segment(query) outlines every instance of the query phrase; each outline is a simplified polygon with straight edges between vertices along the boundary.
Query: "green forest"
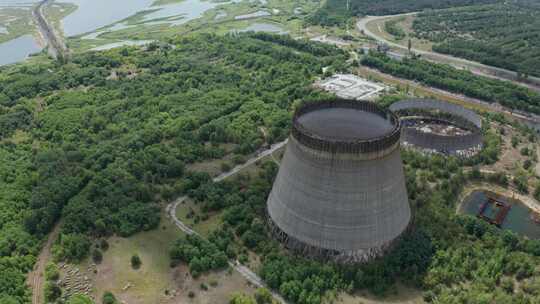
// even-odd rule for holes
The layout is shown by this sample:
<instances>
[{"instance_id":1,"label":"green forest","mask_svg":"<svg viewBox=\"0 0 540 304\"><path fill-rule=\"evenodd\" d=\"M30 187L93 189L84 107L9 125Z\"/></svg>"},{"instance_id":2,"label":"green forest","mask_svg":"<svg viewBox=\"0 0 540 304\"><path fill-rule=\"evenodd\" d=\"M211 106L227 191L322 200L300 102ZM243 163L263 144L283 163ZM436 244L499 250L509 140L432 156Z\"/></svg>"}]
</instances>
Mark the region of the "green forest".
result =
<instances>
[{"instance_id":1,"label":"green forest","mask_svg":"<svg viewBox=\"0 0 540 304\"><path fill-rule=\"evenodd\" d=\"M327 0L321 8L312 15L310 22L329 26L343 23L353 16L378 15L388 15L420 11L427 9L438 9L473 5L495 3L500 0L455 0L451 1L445 0Z\"/></svg>"},{"instance_id":2,"label":"green forest","mask_svg":"<svg viewBox=\"0 0 540 304\"><path fill-rule=\"evenodd\" d=\"M516 71L525 79L528 75L540 76L540 6L538 2L528 1L508 1L503 3L439 10L430 10L419 13L413 24L414 33L417 37L435 42L434 51L468 59L490 65Z\"/></svg>"},{"instance_id":3,"label":"green forest","mask_svg":"<svg viewBox=\"0 0 540 304\"><path fill-rule=\"evenodd\" d=\"M491 103L498 103L511 109L520 110L540 114L540 94L527 88L505 81L474 75L469 71L463 70L459 70L449 65L434 63L414 57L412 58L404 58L400 61L392 59L384 54L376 52L371 52L361 59L361 64L395 76L416 81L426 85L474 98Z\"/></svg>"},{"instance_id":4,"label":"green forest","mask_svg":"<svg viewBox=\"0 0 540 304\"><path fill-rule=\"evenodd\" d=\"M25 287L26 273L32 268L45 237L57 222L61 221L60 237L52 249L56 260L79 261L88 253L92 241L99 237L113 235L128 236L140 231L154 229L159 225L161 203L208 182L209 175L185 169L190 164L231 155L241 157L287 136L293 104L303 98L318 98L322 93L314 92L311 87L314 77L322 73L322 67L344 68L346 56L342 51L326 45L261 33L224 36L205 35L178 38L165 43L155 43L143 48L124 48L107 51L75 54L69 63L49 62L2 67L0 71L0 303L29 303L30 291Z\"/></svg>"},{"instance_id":5,"label":"green forest","mask_svg":"<svg viewBox=\"0 0 540 304\"><path fill-rule=\"evenodd\" d=\"M540 299L540 278L535 268L540 258L540 240L527 240L507 231L501 230L471 216L455 215L457 197L466 183L483 180L504 185L509 183L504 174L484 175L474 169L466 174L463 170L464 165L490 164L498 160L501 147L501 137L492 130L484 130L486 137L486 147L479 156L464 162L454 158L445 158L441 156L424 156L414 151L402 151L405 166L406 180L410 202L415 214L413 228L389 255L365 265L341 266L326 262L307 259L299 255L294 256L284 252L278 243L272 239L266 220L266 200L277 172L277 165L272 162L262 163L256 173L243 174L234 180L203 184L189 193L202 207L200 216L220 210L222 226L210 234L209 240L214 246L191 237L181 239L171 249L171 258L189 262L191 271L198 275L201 268L198 264L208 265L208 269L213 269L212 264L202 262L217 254L216 248L231 258L246 262L249 251L255 252L261 259L260 274L270 288L278 290L289 302L303 304L330 303L341 292L368 290L376 295L383 296L394 292L398 281L411 287L421 289L426 303L537 303ZM197 256L199 261L192 268L193 256ZM510 123L499 117L506 124Z\"/></svg>"},{"instance_id":6,"label":"green forest","mask_svg":"<svg viewBox=\"0 0 540 304\"><path fill-rule=\"evenodd\" d=\"M209 174L191 169L196 164L223 158L239 160L288 137L293 109L304 101L329 98L328 94L314 89L312 85L327 66L331 72L349 70L347 53L330 45L261 33L242 33L222 36L203 34L176 38L139 47L124 47L101 52L76 53L67 63L49 61L0 67L0 304L29 303L31 294L26 285L26 275L32 268L48 233L60 224L60 234L52 249L54 261L81 262L97 243L113 234L124 237L159 227L160 213L166 203L181 194L187 194L199 208L197 218L220 217L219 228L210 232L207 239L194 236L182 237L172 244L169 253L171 266L186 262L192 277L228 267L229 258L246 264L254 254L260 258L259 273L266 283L293 304L318 304L334 299L341 292L369 291L378 297L395 293L397 282L423 291L424 301L438 303L514 303L531 304L540 302L540 277L535 267L540 261L540 241L524 239L468 216L456 215L457 198L464 186L471 181L484 181L505 185L509 182L503 173L483 174L474 166L498 161L502 143L500 130L489 129L491 120L510 125L503 117L485 114L484 147L478 155L466 160L423 155L406 149L402 153L410 202L415 216L411 229L388 255L366 265L342 266L289 254L271 237L265 211L267 197L279 167L273 162L259 162L251 173L242 173L233 179L214 183ZM477 76L468 72L414 58L397 61L378 53L370 53L362 57L361 64L401 77L450 91L517 109L540 113L540 95L510 83ZM87 296L75 295L65 303L93 303ZM385 107L403 96L390 96L380 101ZM45 277L57 277L58 269L47 269ZM135 254L131 262L133 268L142 261ZM261 291L254 297L268 300L268 294ZM242 295L237 295L230 303L242 303ZM46 296L52 299L60 295L53 293ZM58 292L58 285L48 289Z\"/></svg>"}]
</instances>

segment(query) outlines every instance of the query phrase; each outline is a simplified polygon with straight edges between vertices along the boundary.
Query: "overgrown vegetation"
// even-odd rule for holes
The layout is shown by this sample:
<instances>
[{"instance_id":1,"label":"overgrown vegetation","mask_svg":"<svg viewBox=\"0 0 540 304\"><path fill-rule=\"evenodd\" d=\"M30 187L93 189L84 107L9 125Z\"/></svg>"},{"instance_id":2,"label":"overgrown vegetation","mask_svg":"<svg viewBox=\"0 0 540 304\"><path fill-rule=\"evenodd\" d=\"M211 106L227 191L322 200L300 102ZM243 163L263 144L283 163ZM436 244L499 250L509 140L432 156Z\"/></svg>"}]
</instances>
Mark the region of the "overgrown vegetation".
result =
<instances>
[{"instance_id":1,"label":"overgrown vegetation","mask_svg":"<svg viewBox=\"0 0 540 304\"><path fill-rule=\"evenodd\" d=\"M404 30L400 27L399 28L398 23L402 22L404 20L404 16L400 18L392 19L384 22L385 30L387 32L393 36L396 40L400 40L404 39L407 35Z\"/></svg>"},{"instance_id":2,"label":"overgrown vegetation","mask_svg":"<svg viewBox=\"0 0 540 304\"><path fill-rule=\"evenodd\" d=\"M374 1L368 0L328 0L310 19L311 22L323 25L334 25L343 23L353 16L376 15L388 15L420 11L426 9L439 9L444 8L466 6L478 4L485 4L497 2L499 0L455 0L451 1L439 0L378 0Z\"/></svg>"},{"instance_id":3,"label":"overgrown vegetation","mask_svg":"<svg viewBox=\"0 0 540 304\"><path fill-rule=\"evenodd\" d=\"M170 254L173 265L181 261L187 263L189 266L190 271L193 277L197 277L202 273L212 270L221 269L227 267L228 259L224 251L220 250L217 245L194 235L190 235L186 237L179 239L171 248Z\"/></svg>"},{"instance_id":4,"label":"overgrown vegetation","mask_svg":"<svg viewBox=\"0 0 540 304\"><path fill-rule=\"evenodd\" d=\"M540 62L538 58L540 54L540 7L529 1L504 1L493 5L485 5L443 10L429 10L418 15L413 24L413 28L416 36L438 43L433 46L434 51L468 59L490 65L516 71L525 79L528 75L540 76Z\"/></svg>"},{"instance_id":5,"label":"overgrown vegetation","mask_svg":"<svg viewBox=\"0 0 540 304\"><path fill-rule=\"evenodd\" d=\"M397 281L424 290L424 298L427 302L448 303L534 303L538 301L538 289L534 283L539 275L534 266L540 259L540 241L524 239L508 231L503 231L473 217L455 214L458 196L466 182L482 180L503 184L508 182L503 174L483 174L475 169L466 174L463 170L464 165L488 164L497 161L501 143L500 138L488 140L487 149L495 151L493 158L478 158L464 163L455 158L445 158L441 156L425 156L413 151L402 152L410 203L415 213L413 229L400 243L392 253L367 265L341 267L330 263L310 260L284 252L269 234L267 226L261 223L265 217L265 202L278 167L272 162L263 163L256 175L242 175L232 181L206 184L191 192L203 206L202 213L222 208L223 226L219 229L226 237L210 240L222 250L244 251L249 250L256 252L261 258L260 274L269 286L278 291L289 301L303 304L320 303L333 298L341 291L369 290L375 294L382 295L392 292ZM244 236L252 230L259 231L259 238L251 243ZM232 299L241 303L254 303L249 297L238 295ZM227 202L216 205L216 201ZM499 137L489 130L493 137Z\"/></svg>"},{"instance_id":6,"label":"overgrown vegetation","mask_svg":"<svg viewBox=\"0 0 540 304\"><path fill-rule=\"evenodd\" d=\"M32 269L41 242L59 218L63 218L60 236L53 249L56 259L79 261L90 252L91 239L116 234L124 236L157 227L159 220L160 201L170 199L176 194L196 187L210 178L206 175L185 170L187 164L229 156L243 157L268 144L284 138L287 134L292 104L300 98L316 98L323 93L313 92L310 86L315 76L322 73L322 67L331 66L338 70L345 64L345 54L331 46L260 33L220 37L209 35L180 38L169 42L174 45L156 43L144 48L125 48L102 52L75 54L71 62L64 65L49 63L0 68L0 303L25 303L29 301L29 292L25 285L25 274Z\"/></svg>"},{"instance_id":7,"label":"overgrown vegetation","mask_svg":"<svg viewBox=\"0 0 540 304\"><path fill-rule=\"evenodd\" d=\"M381 53L371 52L362 58L361 64L374 68L391 75L417 81L426 85L475 98L491 103L498 103L511 109L515 109L540 114L540 94L524 87L508 82L475 75L468 71L464 70L459 70L446 64L439 64L416 58L405 58L401 61L395 60Z\"/></svg>"}]
</instances>

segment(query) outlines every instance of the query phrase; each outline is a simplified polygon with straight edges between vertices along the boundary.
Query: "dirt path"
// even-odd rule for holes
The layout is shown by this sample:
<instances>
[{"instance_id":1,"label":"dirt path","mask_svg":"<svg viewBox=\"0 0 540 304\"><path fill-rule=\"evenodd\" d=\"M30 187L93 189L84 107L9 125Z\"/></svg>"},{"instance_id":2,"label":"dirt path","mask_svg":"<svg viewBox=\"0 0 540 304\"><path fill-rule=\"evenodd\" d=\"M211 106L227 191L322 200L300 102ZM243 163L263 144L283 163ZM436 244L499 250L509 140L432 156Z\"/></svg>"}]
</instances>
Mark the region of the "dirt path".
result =
<instances>
[{"instance_id":1,"label":"dirt path","mask_svg":"<svg viewBox=\"0 0 540 304\"><path fill-rule=\"evenodd\" d=\"M238 173L242 170L263 158L270 155L287 144L288 140L284 140L271 146L269 149L261 151L243 164L237 166L227 172L221 174L213 179L214 182L219 182ZM177 218L176 214L176 210L179 204L186 200L188 196L181 196L166 206L166 212L170 217L176 226L185 233L190 235L192 234L200 236L200 235ZM258 287L265 287L263 280L253 271L247 267L241 264L236 260L230 260L228 263L230 267L234 269L238 272L254 285ZM275 299L282 303L287 303L279 294L269 289Z\"/></svg>"},{"instance_id":2,"label":"dirt path","mask_svg":"<svg viewBox=\"0 0 540 304\"><path fill-rule=\"evenodd\" d=\"M44 297L43 293L44 283L44 272L46 264L50 260L51 248L59 233L60 229L60 224L58 223L49 235L46 243L44 247L43 247L34 267L34 270L28 274L27 282L32 290L32 304L40 304L44 303Z\"/></svg>"},{"instance_id":3,"label":"dirt path","mask_svg":"<svg viewBox=\"0 0 540 304\"><path fill-rule=\"evenodd\" d=\"M497 79L511 81L516 84L527 87L540 93L540 78L530 76L528 80L535 83L527 83L517 80L517 74L513 71L486 65L476 62L452 56L424 50L420 50L413 47L412 50L414 53L422 55L425 59L436 62L448 64L460 69L468 69L474 74ZM358 20L356 25L358 30L362 32L366 35L376 40L387 44L392 47L401 51L408 52L407 46L402 45L389 40L371 31L367 25L371 22L386 19L403 16L408 16L415 15L419 12L412 12L414 13L380 16L367 16ZM383 31L379 27L379 31Z\"/></svg>"}]
</instances>

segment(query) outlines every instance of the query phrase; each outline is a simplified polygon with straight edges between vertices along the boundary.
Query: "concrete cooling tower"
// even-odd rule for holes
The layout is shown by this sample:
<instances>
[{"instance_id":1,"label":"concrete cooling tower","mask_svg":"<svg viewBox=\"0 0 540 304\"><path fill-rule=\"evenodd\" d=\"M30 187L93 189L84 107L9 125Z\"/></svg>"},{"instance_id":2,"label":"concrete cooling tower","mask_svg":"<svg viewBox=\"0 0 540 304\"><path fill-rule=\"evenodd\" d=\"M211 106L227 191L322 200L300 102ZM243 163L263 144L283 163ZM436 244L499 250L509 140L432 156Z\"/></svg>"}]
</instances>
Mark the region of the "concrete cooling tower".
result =
<instances>
[{"instance_id":1,"label":"concrete cooling tower","mask_svg":"<svg viewBox=\"0 0 540 304\"><path fill-rule=\"evenodd\" d=\"M407 228L411 217L399 148L401 128L399 120L395 115L369 102L346 100L332 100L304 105L294 114L292 132L279 171L268 199L267 206L274 235L289 248L306 256L327 258L343 263L364 262L383 254Z\"/></svg>"}]
</instances>

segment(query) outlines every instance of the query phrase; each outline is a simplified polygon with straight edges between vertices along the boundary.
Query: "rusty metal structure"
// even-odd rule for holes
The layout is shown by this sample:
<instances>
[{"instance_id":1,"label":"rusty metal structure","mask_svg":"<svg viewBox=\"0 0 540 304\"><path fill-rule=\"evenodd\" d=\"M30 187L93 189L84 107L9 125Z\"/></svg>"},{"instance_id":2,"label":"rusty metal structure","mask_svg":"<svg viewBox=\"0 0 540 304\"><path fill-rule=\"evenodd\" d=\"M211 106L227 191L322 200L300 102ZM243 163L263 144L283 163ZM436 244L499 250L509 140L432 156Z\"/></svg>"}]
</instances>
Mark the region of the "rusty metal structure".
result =
<instances>
[{"instance_id":1,"label":"rusty metal structure","mask_svg":"<svg viewBox=\"0 0 540 304\"><path fill-rule=\"evenodd\" d=\"M395 243L409 225L411 214L406 188L400 150L401 125L399 119L393 114L370 102L336 99L304 105L296 111L293 120L292 132L277 176L267 202L267 208L274 235L287 247L306 256L327 258L342 263L364 262L381 255Z\"/></svg>"}]
</instances>

